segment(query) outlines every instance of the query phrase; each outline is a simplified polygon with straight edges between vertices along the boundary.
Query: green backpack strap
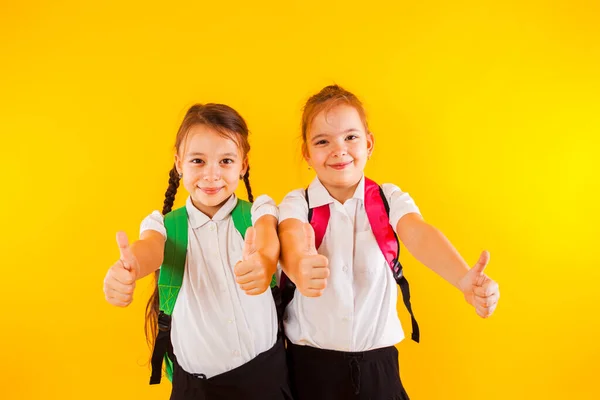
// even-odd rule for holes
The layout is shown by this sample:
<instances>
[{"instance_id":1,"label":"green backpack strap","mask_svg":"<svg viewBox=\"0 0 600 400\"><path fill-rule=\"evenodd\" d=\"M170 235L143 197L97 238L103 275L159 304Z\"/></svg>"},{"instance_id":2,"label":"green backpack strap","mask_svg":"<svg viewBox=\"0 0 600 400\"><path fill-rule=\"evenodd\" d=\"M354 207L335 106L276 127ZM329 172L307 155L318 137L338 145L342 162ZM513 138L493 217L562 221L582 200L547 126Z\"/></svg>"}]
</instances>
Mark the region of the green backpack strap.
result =
<instances>
[{"instance_id":1,"label":"green backpack strap","mask_svg":"<svg viewBox=\"0 0 600 400\"><path fill-rule=\"evenodd\" d=\"M164 222L167 233L167 239L165 245L163 264L161 266L159 278L158 282L160 310L166 314L171 315L173 311L177 297L183 281L188 241L188 221L187 212L185 207L181 207L167 214L164 219Z\"/></svg>"},{"instance_id":2,"label":"green backpack strap","mask_svg":"<svg viewBox=\"0 0 600 400\"><path fill-rule=\"evenodd\" d=\"M243 238L245 239L245 234L247 229L252 226L251 213L251 209L252 205L248 202L240 199L238 199L237 203L232 212L232 217L234 225Z\"/></svg>"},{"instance_id":3,"label":"green backpack strap","mask_svg":"<svg viewBox=\"0 0 600 400\"><path fill-rule=\"evenodd\" d=\"M235 226L238 231L245 240L245 234L247 229L252 226L251 211L252 204L243 200L239 199L235 207L232 212L232 218ZM276 274L274 274L271 281L270 286L272 289L276 284Z\"/></svg>"},{"instance_id":4,"label":"green backpack strap","mask_svg":"<svg viewBox=\"0 0 600 400\"><path fill-rule=\"evenodd\" d=\"M183 281L187 251L188 239L188 218L186 206L174 210L166 215L165 214L164 223L167 234L167 239L165 245L163 264L161 265L158 283L160 311L166 315L171 316ZM173 370L173 363L166 353L164 357L167 377L172 382Z\"/></svg>"}]
</instances>

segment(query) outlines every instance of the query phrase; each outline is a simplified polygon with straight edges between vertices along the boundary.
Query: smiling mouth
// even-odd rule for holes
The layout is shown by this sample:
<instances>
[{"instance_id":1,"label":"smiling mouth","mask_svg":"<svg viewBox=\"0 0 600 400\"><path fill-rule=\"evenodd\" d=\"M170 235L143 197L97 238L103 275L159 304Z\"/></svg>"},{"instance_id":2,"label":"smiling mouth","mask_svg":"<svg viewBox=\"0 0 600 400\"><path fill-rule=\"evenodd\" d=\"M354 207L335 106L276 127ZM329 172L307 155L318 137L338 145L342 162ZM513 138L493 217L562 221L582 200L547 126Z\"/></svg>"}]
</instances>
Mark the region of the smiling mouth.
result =
<instances>
[{"instance_id":1,"label":"smiling mouth","mask_svg":"<svg viewBox=\"0 0 600 400\"><path fill-rule=\"evenodd\" d=\"M201 190L205 193L209 195L212 195L217 193L223 188L221 187L216 187L214 188L198 188Z\"/></svg>"},{"instance_id":2,"label":"smiling mouth","mask_svg":"<svg viewBox=\"0 0 600 400\"><path fill-rule=\"evenodd\" d=\"M348 161L350 162L342 163L330 164L329 167L330 167L337 170L341 170L350 165L351 163L352 165L352 161Z\"/></svg>"}]
</instances>

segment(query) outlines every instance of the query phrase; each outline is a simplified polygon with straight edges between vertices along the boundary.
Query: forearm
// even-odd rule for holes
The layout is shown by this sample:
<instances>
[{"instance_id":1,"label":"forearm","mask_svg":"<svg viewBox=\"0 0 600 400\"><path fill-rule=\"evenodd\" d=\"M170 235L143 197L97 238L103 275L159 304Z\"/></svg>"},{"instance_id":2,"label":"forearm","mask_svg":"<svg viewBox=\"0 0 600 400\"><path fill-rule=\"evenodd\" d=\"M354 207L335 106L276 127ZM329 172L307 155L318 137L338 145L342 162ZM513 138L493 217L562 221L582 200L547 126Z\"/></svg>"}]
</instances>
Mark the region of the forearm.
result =
<instances>
[{"instance_id":1,"label":"forearm","mask_svg":"<svg viewBox=\"0 0 600 400\"><path fill-rule=\"evenodd\" d=\"M432 270L458 289L458 281L470 270L468 265L459 253L441 231L425 222L419 217L417 220L413 219L410 224L404 224L402 232L404 240L402 240L408 251L420 262ZM399 233L401 222L399 222Z\"/></svg>"},{"instance_id":2,"label":"forearm","mask_svg":"<svg viewBox=\"0 0 600 400\"><path fill-rule=\"evenodd\" d=\"M277 268L277 263L280 256L280 245L277 233L277 219L272 215L264 215L257 220L254 226L256 233L256 245L261 255L268 263L268 272L270 276L275 273Z\"/></svg>"},{"instance_id":3,"label":"forearm","mask_svg":"<svg viewBox=\"0 0 600 400\"><path fill-rule=\"evenodd\" d=\"M164 254L164 238L160 233L153 231L145 231L142 235L141 239L131 244L131 249L138 262L140 269L137 279L140 279L156 271L162 265Z\"/></svg>"},{"instance_id":4,"label":"forearm","mask_svg":"<svg viewBox=\"0 0 600 400\"><path fill-rule=\"evenodd\" d=\"M279 232L279 238L281 245L281 254L280 259L282 264L282 268L286 275L294 282L296 282L299 265L298 262L302 253L302 249L306 247L303 231L302 222L294 219L288 219L279 224L278 230Z\"/></svg>"}]
</instances>

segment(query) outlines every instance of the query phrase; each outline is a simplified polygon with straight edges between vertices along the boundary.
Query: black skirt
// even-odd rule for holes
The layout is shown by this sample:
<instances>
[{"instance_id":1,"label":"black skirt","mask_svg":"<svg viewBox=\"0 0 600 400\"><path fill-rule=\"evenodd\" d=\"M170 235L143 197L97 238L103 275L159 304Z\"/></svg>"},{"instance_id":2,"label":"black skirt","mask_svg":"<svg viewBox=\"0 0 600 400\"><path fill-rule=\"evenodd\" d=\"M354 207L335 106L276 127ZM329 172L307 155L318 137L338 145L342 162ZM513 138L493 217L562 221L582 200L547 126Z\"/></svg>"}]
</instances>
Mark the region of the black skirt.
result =
<instances>
[{"instance_id":1,"label":"black skirt","mask_svg":"<svg viewBox=\"0 0 600 400\"><path fill-rule=\"evenodd\" d=\"M232 399L255 400L292 400L292 395L290 390L287 370L285 350L283 340L278 339L275 345L269 350L260 354L252 360L241 366L226 372L207 379L201 375L188 373L181 368L175 360L174 364L172 393L170 399L175 400L228 400Z\"/></svg>"},{"instance_id":2,"label":"black skirt","mask_svg":"<svg viewBox=\"0 0 600 400\"><path fill-rule=\"evenodd\" d=\"M398 352L395 347L388 347L362 352L344 352L319 349L312 347L294 345L288 342L288 364L292 390L295 400L408 400L409 398L401 382L399 374Z\"/></svg>"}]
</instances>

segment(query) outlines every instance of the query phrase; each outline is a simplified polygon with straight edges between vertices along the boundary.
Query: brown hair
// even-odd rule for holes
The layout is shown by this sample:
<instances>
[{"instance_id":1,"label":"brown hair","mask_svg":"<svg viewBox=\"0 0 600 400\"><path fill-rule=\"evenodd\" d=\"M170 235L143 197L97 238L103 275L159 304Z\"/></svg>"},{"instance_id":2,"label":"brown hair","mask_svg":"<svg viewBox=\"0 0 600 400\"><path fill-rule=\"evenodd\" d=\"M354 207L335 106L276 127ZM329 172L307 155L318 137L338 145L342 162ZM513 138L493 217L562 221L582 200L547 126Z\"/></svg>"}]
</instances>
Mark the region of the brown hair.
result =
<instances>
[{"instance_id":1,"label":"brown hair","mask_svg":"<svg viewBox=\"0 0 600 400\"><path fill-rule=\"evenodd\" d=\"M199 104L193 105L187 112L177 132L175 143L175 149L178 153L185 140L190 129L197 125L205 125L217 131L224 137L233 140L241 151L243 158L246 158L250 150L250 145L248 139L249 131L245 121L237 111L227 105L210 103L205 105ZM155 289L146 306L145 332L148 345L152 350L156 338L159 308L158 283L159 269L155 273ZM163 216L172 210L180 179L175 164L169 173L169 184L165 196L162 212ZM249 201L254 202L249 180L249 165L243 178Z\"/></svg>"},{"instance_id":2,"label":"brown hair","mask_svg":"<svg viewBox=\"0 0 600 400\"><path fill-rule=\"evenodd\" d=\"M346 104L356 109L363 123L366 132L369 132L366 114L363 104L354 94L337 85L331 85L323 88L319 92L308 99L303 109L302 122L302 140L303 152L306 152L307 146L308 131L313 120L323 110L327 111L336 106L342 104Z\"/></svg>"}]
</instances>

